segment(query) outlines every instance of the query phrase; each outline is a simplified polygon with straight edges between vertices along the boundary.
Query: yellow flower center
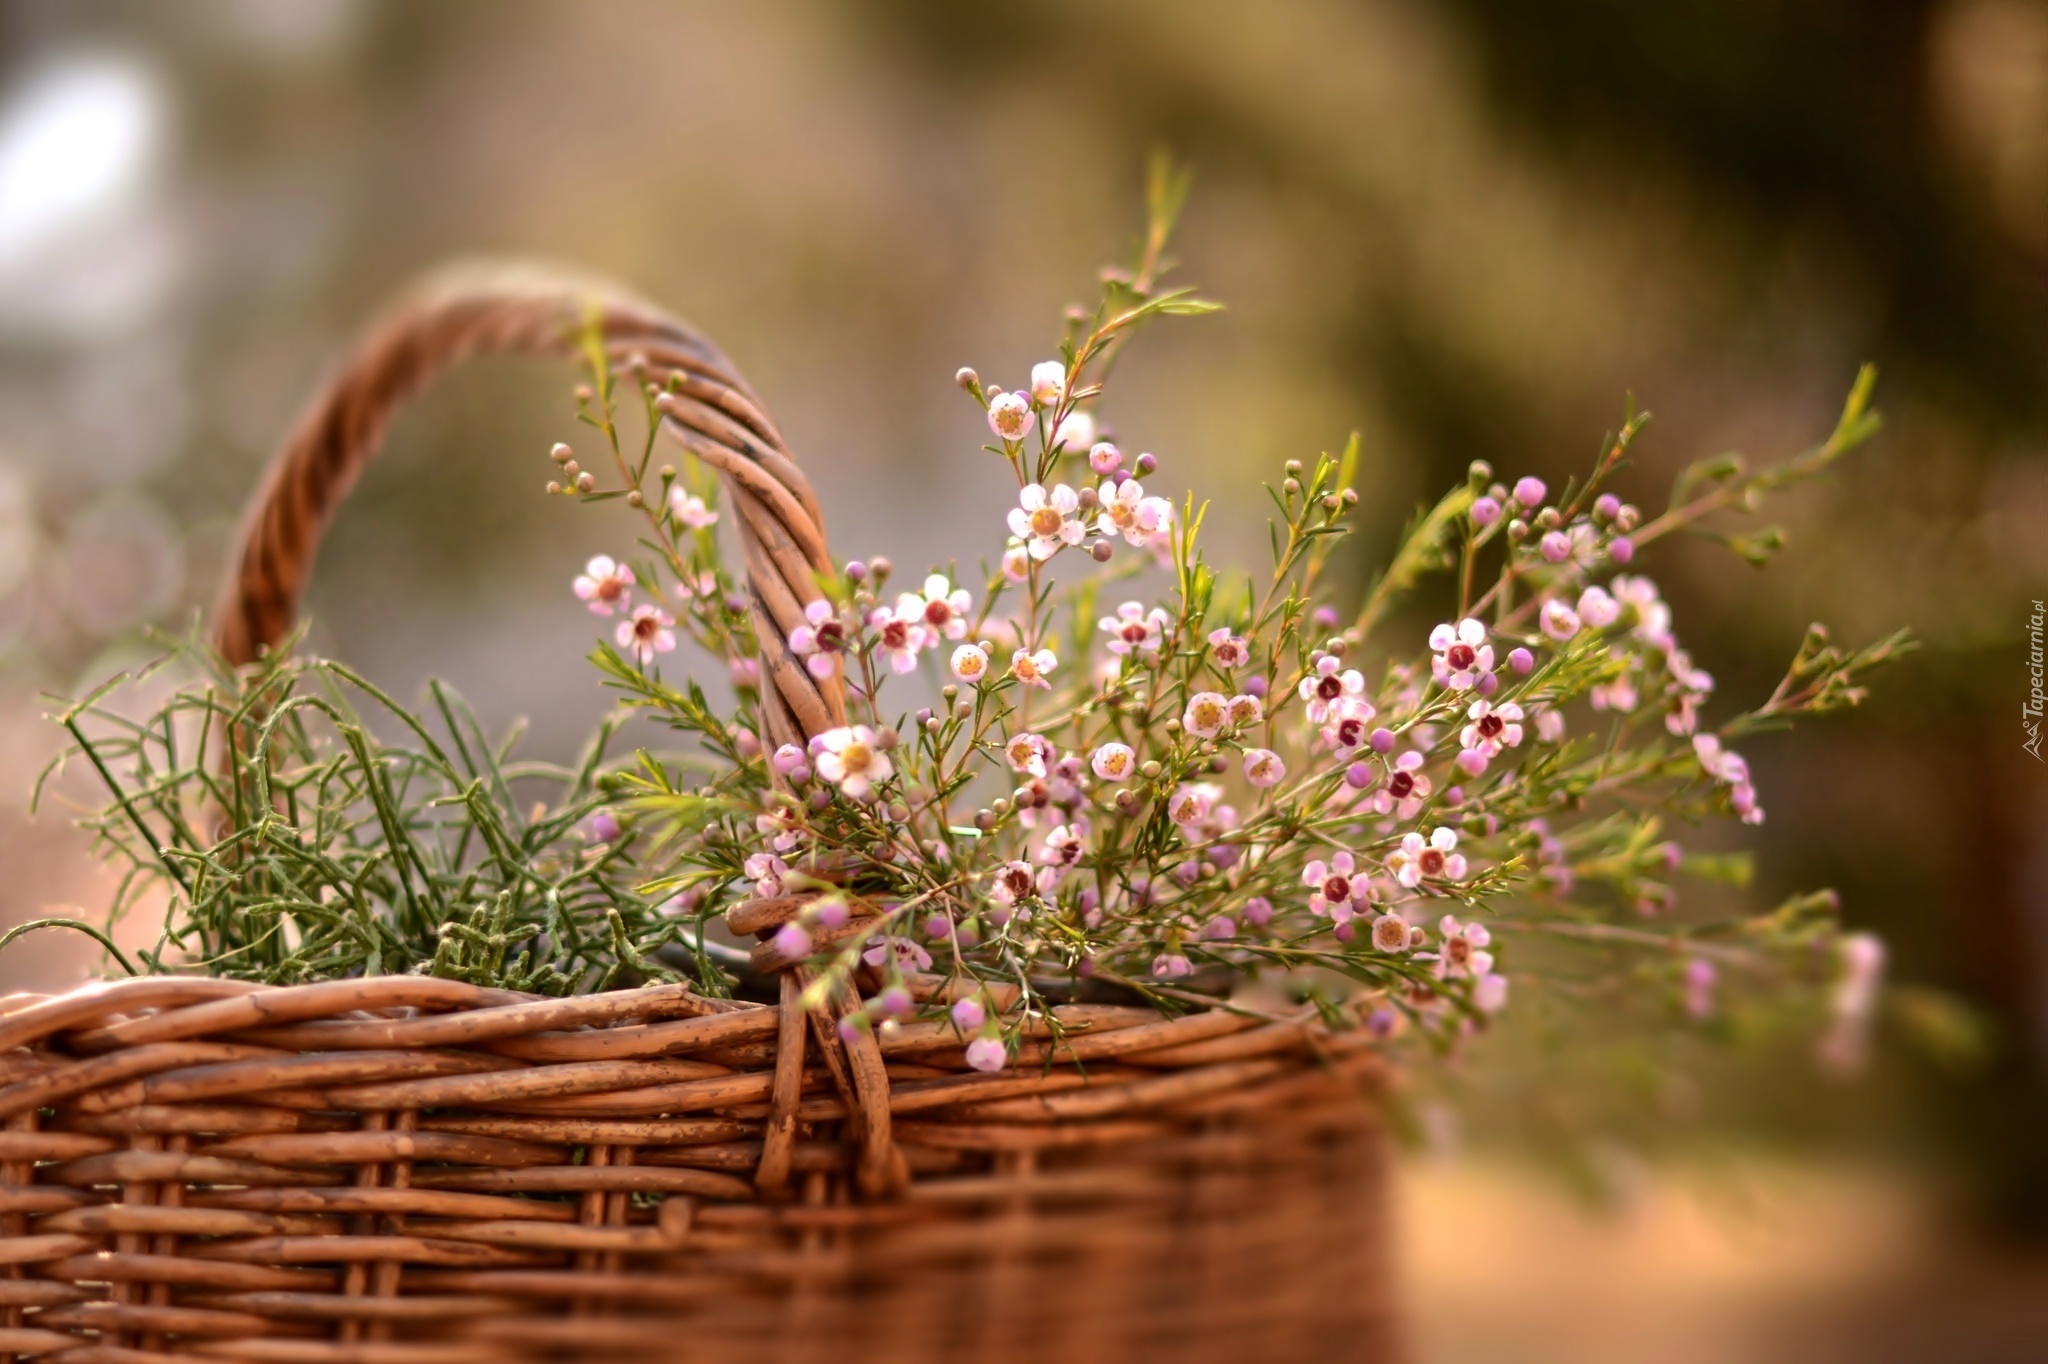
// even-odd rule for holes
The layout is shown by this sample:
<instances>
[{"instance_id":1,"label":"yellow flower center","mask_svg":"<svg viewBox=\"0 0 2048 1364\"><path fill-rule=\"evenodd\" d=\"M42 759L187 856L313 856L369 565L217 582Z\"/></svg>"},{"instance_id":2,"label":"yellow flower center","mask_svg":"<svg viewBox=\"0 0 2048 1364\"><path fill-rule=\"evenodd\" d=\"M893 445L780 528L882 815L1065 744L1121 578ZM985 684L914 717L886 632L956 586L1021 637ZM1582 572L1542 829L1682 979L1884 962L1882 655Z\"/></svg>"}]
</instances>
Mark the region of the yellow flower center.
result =
<instances>
[{"instance_id":1,"label":"yellow flower center","mask_svg":"<svg viewBox=\"0 0 2048 1364\"><path fill-rule=\"evenodd\" d=\"M847 744L841 754L842 765L849 774L864 771L872 764L872 750L866 745L856 740Z\"/></svg>"},{"instance_id":2,"label":"yellow flower center","mask_svg":"<svg viewBox=\"0 0 2048 1364\"><path fill-rule=\"evenodd\" d=\"M1051 536L1057 534L1062 527L1064 519L1062 513L1050 505L1043 506L1031 513L1030 522L1033 531L1039 536Z\"/></svg>"}]
</instances>

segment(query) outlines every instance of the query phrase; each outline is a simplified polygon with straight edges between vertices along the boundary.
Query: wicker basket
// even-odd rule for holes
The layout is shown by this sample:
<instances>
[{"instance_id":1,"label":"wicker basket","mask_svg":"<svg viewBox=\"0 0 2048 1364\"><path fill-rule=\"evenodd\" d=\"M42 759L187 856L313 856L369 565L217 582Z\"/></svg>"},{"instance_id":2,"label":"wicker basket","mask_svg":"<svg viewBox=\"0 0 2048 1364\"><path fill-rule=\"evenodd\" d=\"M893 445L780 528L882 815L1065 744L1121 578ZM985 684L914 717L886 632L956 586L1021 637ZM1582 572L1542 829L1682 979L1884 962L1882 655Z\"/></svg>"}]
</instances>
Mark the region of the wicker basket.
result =
<instances>
[{"instance_id":1,"label":"wicker basket","mask_svg":"<svg viewBox=\"0 0 2048 1364\"><path fill-rule=\"evenodd\" d=\"M951 1028L921 1023L844 1043L834 1023L856 1000L803 1011L804 968L776 959L767 937L801 906L787 899L740 905L733 929L761 937L755 967L780 979L779 1007L705 999L678 985L549 1000L423 977L385 977L282 988L211 979L143 978L0 1003L0 1359L139 1362L196 1355L329 1364L437 1364L527 1357L737 1360L1390 1360L1397 1352L1389 1297L1386 1140L1371 1099L1386 1071L1355 1033L1209 1010L1167 1020L1141 1007L1063 1005L1060 1040L1028 1042L1010 1072L968 1072ZM376 448L397 404L459 358L486 351L566 352L595 314L617 365L675 385L661 403L667 431L724 476L745 556L763 658L765 723L774 742L798 742L844 718L840 692L793 663L785 641L828 558L815 498L760 404L723 356L690 329L611 289L539 274L502 272L441 283L388 316L309 411L260 492L218 620L221 651L246 661L287 633L326 515ZM913 988L942 999L952 983L924 977Z\"/></svg>"}]
</instances>

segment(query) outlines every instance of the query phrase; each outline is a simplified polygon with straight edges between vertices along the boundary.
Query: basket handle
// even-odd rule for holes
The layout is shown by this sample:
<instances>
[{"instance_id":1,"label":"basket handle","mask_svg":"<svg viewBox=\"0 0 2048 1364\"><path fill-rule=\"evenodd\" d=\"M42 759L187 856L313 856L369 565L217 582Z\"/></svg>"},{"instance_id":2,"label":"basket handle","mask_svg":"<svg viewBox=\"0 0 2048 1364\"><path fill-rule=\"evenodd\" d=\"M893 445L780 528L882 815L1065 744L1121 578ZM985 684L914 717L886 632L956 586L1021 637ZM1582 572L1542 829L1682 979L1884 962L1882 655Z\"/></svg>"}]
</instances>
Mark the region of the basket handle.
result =
<instances>
[{"instance_id":1,"label":"basket handle","mask_svg":"<svg viewBox=\"0 0 2048 1364\"><path fill-rule=\"evenodd\" d=\"M594 320L610 365L632 382L648 381L664 390L657 402L664 432L721 473L742 549L762 667L762 710L770 744L798 744L846 721L840 677L814 678L788 648L788 633L803 623L803 606L822 596L815 575L832 571L816 496L757 397L724 354L694 329L610 283L556 268L500 265L462 268L428 278L371 327L297 421L250 506L216 612L215 647L233 665L252 661L290 632L325 526L365 465L378 453L397 407L465 358L499 353L575 356Z\"/></svg>"}]
</instances>

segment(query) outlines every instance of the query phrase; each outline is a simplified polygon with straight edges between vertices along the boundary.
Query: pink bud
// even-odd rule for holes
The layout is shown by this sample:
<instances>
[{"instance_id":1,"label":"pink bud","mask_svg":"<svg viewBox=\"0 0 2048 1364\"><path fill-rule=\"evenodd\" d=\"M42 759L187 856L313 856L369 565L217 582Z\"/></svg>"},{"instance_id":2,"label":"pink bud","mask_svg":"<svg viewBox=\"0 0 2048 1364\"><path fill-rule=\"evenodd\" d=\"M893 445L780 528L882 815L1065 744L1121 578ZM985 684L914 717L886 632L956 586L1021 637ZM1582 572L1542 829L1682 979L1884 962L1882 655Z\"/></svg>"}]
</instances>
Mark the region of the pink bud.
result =
<instances>
[{"instance_id":1,"label":"pink bud","mask_svg":"<svg viewBox=\"0 0 2048 1364\"><path fill-rule=\"evenodd\" d=\"M1507 660L1511 669L1519 675L1526 675L1533 670L1535 660L1532 652L1524 647L1518 647L1510 651Z\"/></svg>"},{"instance_id":2,"label":"pink bud","mask_svg":"<svg viewBox=\"0 0 2048 1364\"><path fill-rule=\"evenodd\" d=\"M1455 760L1457 768L1469 777L1477 777L1483 774L1488 764L1488 758L1482 750L1475 748L1462 751Z\"/></svg>"},{"instance_id":3,"label":"pink bud","mask_svg":"<svg viewBox=\"0 0 2048 1364\"><path fill-rule=\"evenodd\" d=\"M1257 927L1263 927L1271 921L1273 911L1271 903L1264 897L1254 897L1246 902L1242 912L1243 918L1247 923Z\"/></svg>"},{"instance_id":4,"label":"pink bud","mask_svg":"<svg viewBox=\"0 0 2048 1364\"><path fill-rule=\"evenodd\" d=\"M1491 496L1483 496L1475 500L1469 511L1474 524L1482 527L1489 526L1498 520L1502 513L1502 508L1499 502Z\"/></svg>"},{"instance_id":5,"label":"pink bud","mask_svg":"<svg viewBox=\"0 0 2048 1364\"><path fill-rule=\"evenodd\" d=\"M1515 483L1513 491L1514 500L1524 509L1533 509L1541 506L1547 493L1546 484L1541 480L1532 476L1524 476Z\"/></svg>"},{"instance_id":6,"label":"pink bud","mask_svg":"<svg viewBox=\"0 0 2048 1364\"><path fill-rule=\"evenodd\" d=\"M1623 565L1629 564L1633 560L1634 548L1632 541L1626 537L1617 537L1608 545L1608 554L1615 563Z\"/></svg>"},{"instance_id":7,"label":"pink bud","mask_svg":"<svg viewBox=\"0 0 2048 1364\"><path fill-rule=\"evenodd\" d=\"M776 950L783 956L789 958L799 958L809 955L811 948L811 938L801 925L793 921L783 925L777 932L774 939Z\"/></svg>"},{"instance_id":8,"label":"pink bud","mask_svg":"<svg viewBox=\"0 0 2048 1364\"><path fill-rule=\"evenodd\" d=\"M1374 751L1381 754L1390 753L1397 741L1396 735L1389 729L1382 727L1377 727L1372 733L1369 741Z\"/></svg>"},{"instance_id":9,"label":"pink bud","mask_svg":"<svg viewBox=\"0 0 2048 1364\"><path fill-rule=\"evenodd\" d=\"M1347 767L1344 775L1346 783L1354 789L1361 790L1369 788L1374 782L1376 775L1371 767L1363 762L1354 762Z\"/></svg>"},{"instance_id":10,"label":"pink bud","mask_svg":"<svg viewBox=\"0 0 2048 1364\"><path fill-rule=\"evenodd\" d=\"M963 1032L973 1032L981 1027L986 1017L985 1008L974 998L962 998L951 1005L950 1016L954 1024Z\"/></svg>"},{"instance_id":11,"label":"pink bud","mask_svg":"<svg viewBox=\"0 0 2048 1364\"><path fill-rule=\"evenodd\" d=\"M1561 563L1571 556L1571 540L1563 531L1549 531L1540 540L1540 552L1545 561L1554 564Z\"/></svg>"}]
</instances>

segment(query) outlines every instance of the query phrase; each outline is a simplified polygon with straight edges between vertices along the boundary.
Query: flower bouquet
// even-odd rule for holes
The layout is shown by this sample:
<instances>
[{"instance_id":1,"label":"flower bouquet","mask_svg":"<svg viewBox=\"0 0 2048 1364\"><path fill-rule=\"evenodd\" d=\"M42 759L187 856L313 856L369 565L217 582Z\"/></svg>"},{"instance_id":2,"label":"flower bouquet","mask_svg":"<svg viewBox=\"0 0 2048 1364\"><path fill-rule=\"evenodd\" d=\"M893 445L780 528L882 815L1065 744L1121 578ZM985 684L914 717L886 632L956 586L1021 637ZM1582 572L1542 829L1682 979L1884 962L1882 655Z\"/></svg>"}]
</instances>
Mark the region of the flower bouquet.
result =
<instances>
[{"instance_id":1,"label":"flower bouquet","mask_svg":"<svg viewBox=\"0 0 2048 1364\"><path fill-rule=\"evenodd\" d=\"M174 652L201 677L137 721L112 683L58 717L112 802L87 822L129 870L116 908L161 907L162 938L133 962L92 924L132 978L57 998L16 997L0 1016L0 1101L11 1218L0 1350L101 1343L170 1354L227 1337L331 1359L671 1345L678 1316L704 1356L941 1355L998 1344L1093 1357L1381 1357L1394 1347L1384 1283L1381 1133L1367 1098L1403 1068L1508 1020L1574 945L1686 1027L1748 1000L1818 1024L1832 1057L1860 1048L1883 955L1872 938L1840 932L1825 894L1729 921L1687 917L1673 881L1727 866L1676 841L1679 825L1765 818L1740 740L1861 698L1859 678L1903 641L1844 651L1815 626L1771 696L1724 717L1644 563L1658 543L1825 471L1875 429L1867 371L1822 444L1762 470L1718 460L1688 470L1666 511L1644 514L1618 483L1644 419L1631 414L1581 481L1500 480L1486 463L1415 519L1361 599L1330 556L1359 514L1357 450L1286 464L1271 495L1271 565L1250 575L1207 562L1201 502L1161 495L1171 468L1097 417L1120 350L1148 323L1217 307L1165 278L1184 179L1157 172L1136 256L1015 390L956 375L1017 493L988 516L988 561L915 573L827 554L817 502L759 399L695 332L605 288L522 276L444 283L400 308L308 413L259 499L214 640ZM604 632L591 659L620 704L580 762L522 763L441 686L416 713L342 665L294 653L288 631L322 519L377 444L390 407L458 356L498 348L580 355L579 439L554 445L553 497L623 506L637 528L571 584ZM726 666L729 704L681 674L684 643ZM1425 584L1444 605L1435 628L1402 627L1396 607ZM1285 1289L1230 1289L1246 1260L1291 1265ZM635 716L686 742L614 752ZM1776 540L1714 531L1757 560Z\"/></svg>"}]
</instances>

